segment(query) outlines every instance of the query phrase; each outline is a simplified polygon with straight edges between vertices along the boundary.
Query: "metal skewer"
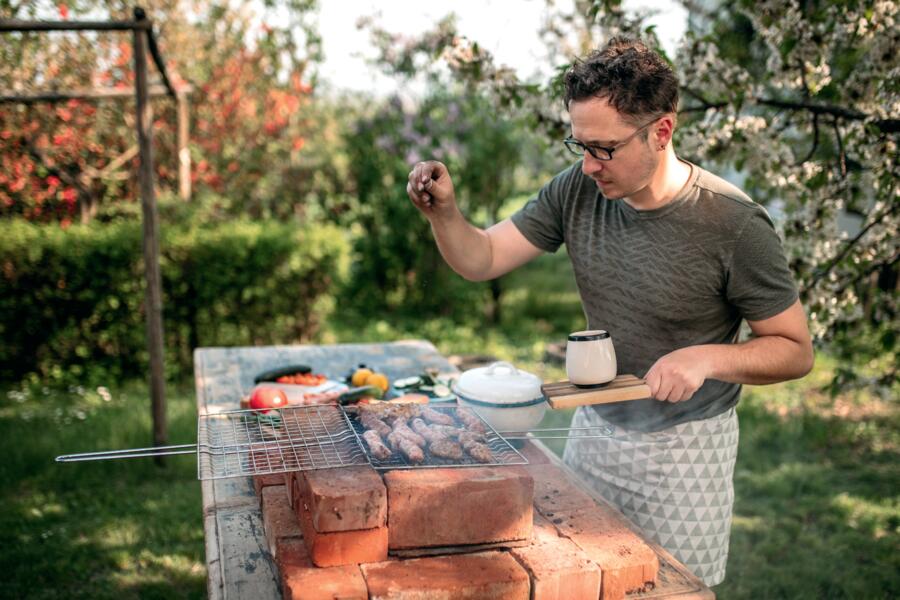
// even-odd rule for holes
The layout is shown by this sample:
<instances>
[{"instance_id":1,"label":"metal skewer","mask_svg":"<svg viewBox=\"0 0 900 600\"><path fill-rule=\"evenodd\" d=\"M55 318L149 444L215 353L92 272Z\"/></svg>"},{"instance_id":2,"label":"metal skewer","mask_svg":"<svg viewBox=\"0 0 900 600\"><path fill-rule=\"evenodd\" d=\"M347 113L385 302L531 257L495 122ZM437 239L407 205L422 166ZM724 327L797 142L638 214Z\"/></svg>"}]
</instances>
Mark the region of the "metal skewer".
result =
<instances>
[{"instance_id":1,"label":"metal skewer","mask_svg":"<svg viewBox=\"0 0 900 600\"><path fill-rule=\"evenodd\" d=\"M589 426L587 427L576 427L544 428L530 429L526 431L498 431L498 434L502 435L504 439L510 440L533 439L543 440L544 439L594 439L610 437L613 429L609 426ZM582 430L598 430L603 433L591 434L567 435L543 435L546 433L580 431Z\"/></svg>"},{"instance_id":2,"label":"metal skewer","mask_svg":"<svg viewBox=\"0 0 900 600\"><path fill-rule=\"evenodd\" d=\"M197 444L184 444L177 445L126 449L64 455L55 457L56 462L74 462L117 459L124 458L149 457L158 456L189 454L195 454L197 451Z\"/></svg>"}]
</instances>

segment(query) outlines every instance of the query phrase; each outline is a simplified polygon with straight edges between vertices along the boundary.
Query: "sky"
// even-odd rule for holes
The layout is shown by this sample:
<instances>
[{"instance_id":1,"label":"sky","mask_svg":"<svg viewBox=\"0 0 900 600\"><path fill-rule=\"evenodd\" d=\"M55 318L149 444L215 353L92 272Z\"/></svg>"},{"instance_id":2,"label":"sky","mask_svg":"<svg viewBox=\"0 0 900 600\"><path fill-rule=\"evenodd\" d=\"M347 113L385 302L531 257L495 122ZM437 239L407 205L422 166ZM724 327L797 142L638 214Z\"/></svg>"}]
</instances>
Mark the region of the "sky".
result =
<instances>
[{"instance_id":1,"label":"sky","mask_svg":"<svg viewBox=\"0 0 900 600\"><path fill-rule=\"evenodd\" d=\"M543 82L550 75L546 49L538 34L547 10L545 0L455 0L451 2L433 2L417 0L318 0L318 25L323 44L325 59L319 70L320 82L335 91L358 91L383 96L396 91L398 81L382 74L365 61L376 54L367 32L357 29L357 22L361 17L376 16L378 24L389 32L410 36L432 29L435 23L451 12L456 13L458 32L486 49L494 56L496 64L513 67L521 78ZM665 50L672 55L686 28L688 11L676 0L623 0L626 11L649 10L657 13L647 21L653 24ZM54 0L35 0L40 18L60 18ZM261 0L233 0L234 4L241 5L252 14L265 12ZM556 4L562 6L573 0L556 0ZM90 18L95 15L79 13L77 18Z\"/></svg>"},{"instance_id":2,"label":"sky","mask_svg":"<svg viewBox=\"0 0 900 600\"><path fill-rule=\"evenodd\" d=\"M319 30L322 37L325 61L320 70L320 76L330 89L366 92L382 95L395 91L397 83L366 63L365 58L375 56L368 32L357 30L356 23L360 17L376 15L381 26L391 32L409 35L428 30L441 18L452 11L456 14L459 33L478 43L493 54L497 63L515 68L520 77L547 76L536 67L546 63L546 50L537 33L546 10L544 0L457 0L453 2L424 2L420 0L394 0L377 2L372 0L323 0L319 6ZM648 22L657 25L657 33L665 50L672 55L686 27L687 13L683 6L672 0L625 0L625 10L651 9L660 12Z\"/></svg>"}]
</instances>

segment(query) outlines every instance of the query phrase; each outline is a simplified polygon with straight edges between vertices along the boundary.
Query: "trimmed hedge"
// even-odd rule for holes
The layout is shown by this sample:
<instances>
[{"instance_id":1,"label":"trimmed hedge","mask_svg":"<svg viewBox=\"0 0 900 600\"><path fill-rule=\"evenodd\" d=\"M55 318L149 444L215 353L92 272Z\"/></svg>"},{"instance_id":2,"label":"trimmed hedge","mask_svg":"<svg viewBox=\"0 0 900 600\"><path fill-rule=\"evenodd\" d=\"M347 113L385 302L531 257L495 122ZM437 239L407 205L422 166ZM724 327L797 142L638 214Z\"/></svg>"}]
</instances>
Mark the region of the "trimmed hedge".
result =
<instances>
[{"instance_id":1,"label":"trimmed hedge","mask_svg":"<svg viewBox=\"0 0 900 600\"><path fill-rule=\"evenodd\" d=\"M146 375L148 362L144 309L144 282L140 223L130 222L77 226L64 230L55 225L39 225L17 220L0 222L0 380L19 380L30 372L52 380L72 376L89 382L104 375L125 376ZM278 222L235 221L197 227L163 226L160 263L163 283L163 315L168 375L190 373L193 349L199 346L291 343L310 339L333 300L330 293L347 266L349 248L339 229L319 226L302 228Z\"/></svg>"}]
</instances>

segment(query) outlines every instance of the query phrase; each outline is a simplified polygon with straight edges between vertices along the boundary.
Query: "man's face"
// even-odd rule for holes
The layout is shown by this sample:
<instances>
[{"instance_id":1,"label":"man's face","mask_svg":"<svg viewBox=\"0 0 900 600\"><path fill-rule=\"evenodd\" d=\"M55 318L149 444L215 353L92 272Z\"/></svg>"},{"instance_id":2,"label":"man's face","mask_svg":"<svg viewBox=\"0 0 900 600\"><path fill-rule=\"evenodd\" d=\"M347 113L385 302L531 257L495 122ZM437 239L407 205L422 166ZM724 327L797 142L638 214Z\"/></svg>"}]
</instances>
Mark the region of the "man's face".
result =
<instances>
[{"instance_id":1,"label":"man's face","mask_svg":"<svg viewBox=\"0 0 900 600\"><path fill-rule=\"evenodd\" d=\"M653 123L648 128L614 151L611 160L603 161L595 158L588 152L584 153L582 171L593 179L604 196L610 199L619 199L631 196L648 185L661 159L661 154L651 147L654 129ZM614 147L634 134L638 127L625 121L617 110L604 99L591 98L570 103L569 108L572 131L572 137L590 146Z\"/></svg>"}]
</instances>

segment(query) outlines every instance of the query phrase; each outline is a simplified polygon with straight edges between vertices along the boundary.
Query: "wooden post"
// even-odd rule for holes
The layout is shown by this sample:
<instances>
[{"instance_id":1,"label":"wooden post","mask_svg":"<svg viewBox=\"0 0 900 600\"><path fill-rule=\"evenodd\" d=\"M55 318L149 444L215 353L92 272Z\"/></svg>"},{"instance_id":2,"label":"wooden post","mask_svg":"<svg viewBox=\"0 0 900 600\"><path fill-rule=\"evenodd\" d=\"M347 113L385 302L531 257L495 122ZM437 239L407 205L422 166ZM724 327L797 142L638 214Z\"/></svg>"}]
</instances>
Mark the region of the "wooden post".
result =
<instances>
[{"instance_id":1,"label":"wooden post","mask_svg":"<svg viewBox=\"0 0 900 600\"><path fill-rule=\"evenodd\" d=\"M139 179L143 218L143 252L146 280L145 306L147 323L147 332L150 361L150 381L153 425L153 443L157 446L166 445L167 433L163 352L162 307L161 282L159 264L158 216L153 182L152 131L152 108L148 96L147 31L136 29L133 34L136 91L137 127L140 162ZM145 13L137 7L134 11L136 21L145 21ZM163 464L162 457L155 457L158 464Z\"/></svg>"},{"instance_id":2,"label":"wooden post","mask_svg":"<svg viewBox=\"0 0 900 600\"><path fill-rule=\"evenodd\" d=\"M189 200L191 196L191 166L190 153L188 145L189 141L189 109L187 93L180 91L177 96L178 151L179 173L179 190L180 198L185 201Z\"/></svg>"}]
</instances>

